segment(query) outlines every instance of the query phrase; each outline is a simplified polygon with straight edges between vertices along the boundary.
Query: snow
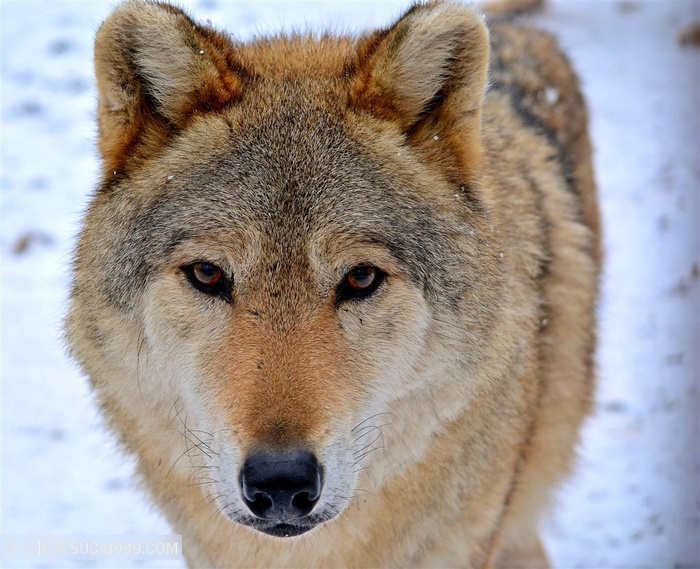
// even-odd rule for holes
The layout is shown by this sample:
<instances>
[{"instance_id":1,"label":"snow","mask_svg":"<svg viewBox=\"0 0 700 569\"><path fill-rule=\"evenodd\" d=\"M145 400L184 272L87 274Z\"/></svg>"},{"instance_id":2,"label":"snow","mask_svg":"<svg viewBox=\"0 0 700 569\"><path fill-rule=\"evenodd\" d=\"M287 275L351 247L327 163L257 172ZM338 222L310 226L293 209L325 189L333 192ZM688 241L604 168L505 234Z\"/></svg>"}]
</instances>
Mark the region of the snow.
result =
<instances>
[{"instance_id":1,"label":"snow","mask_svg":"<svg viewBox=\"0 0 700 569\"><path fill-rule=\"evenodd\" d=\"M585 428L579 469L564 487L554 516L545 525L546 543L556 567L563 568L687 568L700 566L700 229L700 49L678 44L683 27L700 20L700 4L693 1L652 2L626 1L571 2L559 0L531 20L555 32L579 71L589 103L605 231L606 264L601 312L598 409ZM2 535L168 535L171 530L131 482L132 469L102 425L83 377L65 354L60 328L66 305L70 256L81 213L97 180L91 43L97 27L113 6L108 2L2 2L2 227L0 235L2 263ZM385 25L408 4L404 2L255 3L202 0L187 5L192 13L243 38L280 29L331 27L342 32ZM27 567L51 566L40 559L29 559ZM110 566L110 559L100 556L92 566ZM182 562L151 562L151 566L182 566ZM558 94L554 88L545 96L554 103Z\"/></svg>"}]
</instances>

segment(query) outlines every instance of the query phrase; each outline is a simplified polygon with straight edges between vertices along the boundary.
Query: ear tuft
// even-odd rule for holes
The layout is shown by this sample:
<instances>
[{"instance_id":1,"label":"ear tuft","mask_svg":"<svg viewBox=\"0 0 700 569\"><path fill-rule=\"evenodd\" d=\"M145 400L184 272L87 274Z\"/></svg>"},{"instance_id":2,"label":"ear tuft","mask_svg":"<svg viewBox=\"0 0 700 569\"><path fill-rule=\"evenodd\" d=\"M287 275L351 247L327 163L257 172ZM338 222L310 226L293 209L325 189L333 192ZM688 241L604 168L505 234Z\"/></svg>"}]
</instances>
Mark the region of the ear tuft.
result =
<instances>
[{"instance_id":1,"label":"ear tuft","mask_svg":"<svg viewBox=\"0 0 700 569\"><path fill-rule=\"evenodd\" d=\"M194 113L220 109L240 97L244 77L243 66L237 62L232 44L225 36L209 28L198 25L180 10L166 4L134 0L121 5L104 23L98 32L95 43L95 66L99 96L100 145L107 170L120 169L137 140L159 144L173 131L183 127ZM141 143L138 148L142 153L149 150Z\"/></svg>"}]
</instances>

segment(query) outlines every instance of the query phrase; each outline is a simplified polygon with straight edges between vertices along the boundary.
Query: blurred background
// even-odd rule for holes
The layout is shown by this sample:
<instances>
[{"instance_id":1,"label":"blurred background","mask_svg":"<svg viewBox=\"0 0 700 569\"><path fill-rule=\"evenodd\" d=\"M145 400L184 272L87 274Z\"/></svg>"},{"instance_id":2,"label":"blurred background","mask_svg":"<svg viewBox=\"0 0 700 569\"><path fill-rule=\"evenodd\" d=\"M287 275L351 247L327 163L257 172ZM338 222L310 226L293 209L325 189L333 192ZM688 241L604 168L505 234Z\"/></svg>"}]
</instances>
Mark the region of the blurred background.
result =
<instances>
[{"instance_id":1,"label":"blurred background","mask_svg":"<svg viewBox=\"0 0 700 569\"><path fill-rule=\"evenodd\" d=\"M688 568L700 566L700 121L700 3L695 0L662 2L626 0L550 1L543 11L524 20L554 32L578 69L590 107L595 159L604 221L606 262L600 311L599 389L596 410L585 428L578 470L561 492L557 507L543 529L556 568ZM70 256L82 212L97 181L95 87L92 72L92 40L114 2L4 2L0 3L2 58L1 206L2 302L2 462L2 535L166 535L172 532L132 482L132 461L121 454L101 423L85 380L66 355L60 331L67 304ZM242 39L282 29L322 29L350 32L388 24L410 5L406 2L241 2L201 0L181 3L197 20L208 21ZM22 562L31 567L51 567L57 563L30 557ZM104 556L75 566L111 566L115 562ZM132 566L184 566L182 562L143 562Z\"/></svg>"}]
</instances>

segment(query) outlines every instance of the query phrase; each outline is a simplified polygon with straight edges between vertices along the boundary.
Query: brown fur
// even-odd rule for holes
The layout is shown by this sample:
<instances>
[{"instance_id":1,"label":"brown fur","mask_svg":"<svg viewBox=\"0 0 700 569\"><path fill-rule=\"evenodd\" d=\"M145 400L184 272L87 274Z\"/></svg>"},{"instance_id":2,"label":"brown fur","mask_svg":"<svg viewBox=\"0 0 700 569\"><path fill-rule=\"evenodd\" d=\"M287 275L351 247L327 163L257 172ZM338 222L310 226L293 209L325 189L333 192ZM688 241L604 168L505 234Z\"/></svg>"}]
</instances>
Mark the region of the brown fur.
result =
<instances>
[{"instance_id":1,"label":"brown fur","mask_svg":"<svg viewBox=\"0 0 700 569\"><path fill-rule=\"evenodd\" d=\"M237 43L164 4L130 2L120 6L97 33L96 53L103 180L88 212L77 250L68 332L72 350L92 382L109 423L137 459L145 485L183 540L186 558L192 567L547 566L536 527L556 485L572 466L578 428L591 407L596 290L600 258L599 228L585 106L574 74L550 35L501 23L487 30L480 16L459 5L437 2L415 6L393 26L358 39L292 36ZM302 447L318 456L326 477L316 528L296 538L271 537L248 527L237 483L242 460L257 449L286 451ZM375 294L364 300L343 301L337 285L351 268L369 263L388 275ZM216 265L232 280L231 302L197 291L182 270L203 260Z\"/></svg>"}]
</instances>

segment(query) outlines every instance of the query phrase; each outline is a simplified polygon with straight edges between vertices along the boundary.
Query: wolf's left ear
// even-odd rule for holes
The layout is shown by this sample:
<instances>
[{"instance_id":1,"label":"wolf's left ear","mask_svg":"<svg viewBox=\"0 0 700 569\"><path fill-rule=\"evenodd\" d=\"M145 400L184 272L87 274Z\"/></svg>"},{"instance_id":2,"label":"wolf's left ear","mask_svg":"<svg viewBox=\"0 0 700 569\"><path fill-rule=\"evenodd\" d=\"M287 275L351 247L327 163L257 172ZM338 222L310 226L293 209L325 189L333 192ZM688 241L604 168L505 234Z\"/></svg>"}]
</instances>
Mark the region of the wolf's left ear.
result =
<instances>
[{"instance_id":1,"label":"wolf's left ear","mask_svg":"<svg viewBox=\"0 0 700 569\"><path fill-rule=\"evenodd\" d=\"M414 5L393 27L365 38L358 47L356 58L351 67L351 74L354 78L350 96L351 106L368 112L380 118L392 121L415 143L449 134L459 129L461 136L478 136L483 98L486 86L490 51L488 31L481 17L471 9L457 4L437 2Z\"/></svg>"},{"instance_id":2,"label":"wolf's left ear","mask_svg":"<svg viewBox=\"0 0 700 569\"><path fill-rule=\"evenodd\" d=\"M226 36L206 26L199 25L179 9L164 3L130 0L118 7L99 29L95 42L95 69L99 94L100 147L106 170L118 170L126 166L131 159L147 156L157 152L173 133L184 127L193 114L217 110L239 98L243 83L243 66L237 59L233 45Z\"/></svg>"}]
</instances>

